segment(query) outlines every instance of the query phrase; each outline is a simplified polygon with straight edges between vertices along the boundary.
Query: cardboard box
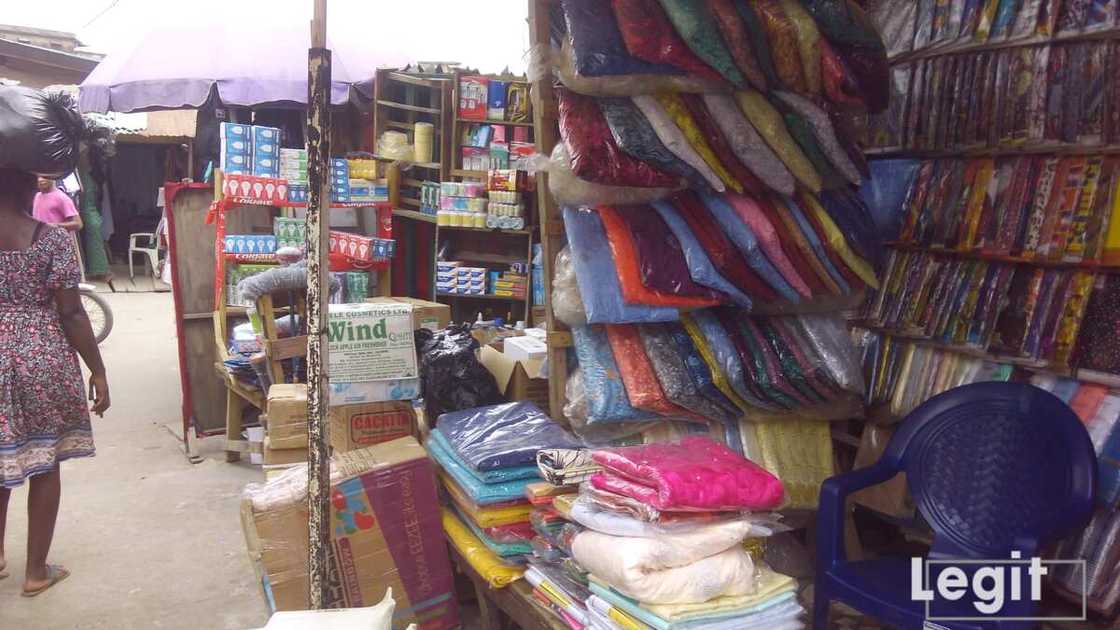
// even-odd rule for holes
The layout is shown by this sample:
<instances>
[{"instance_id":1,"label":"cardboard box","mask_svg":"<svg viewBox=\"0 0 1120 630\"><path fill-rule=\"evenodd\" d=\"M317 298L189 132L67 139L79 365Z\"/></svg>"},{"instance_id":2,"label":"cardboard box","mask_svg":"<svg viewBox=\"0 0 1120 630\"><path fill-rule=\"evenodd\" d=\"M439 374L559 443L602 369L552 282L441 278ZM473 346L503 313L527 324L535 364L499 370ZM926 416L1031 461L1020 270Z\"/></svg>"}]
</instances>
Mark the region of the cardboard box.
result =
<instances>
[{"instance_id":1,"label":"cardboard box","mask_svg":"<svg viewBox=\"0 0 1120 630\"><path fill-rule=\"evenodd\" d=\"M416 435L416 417L411 402L379 402L375 403L335 406L330 409L330 444L336 454L364 448L403 437Z\"/></svg>"},{"instance_id":2,"label":"cardboard box","mask_svg":"<svg viewBox=\"0 0 1120 630\"><path fill-rule=\"evenodd\" d=\"M453 576L442 527L434 473L426 452L414 438L408 437L332 457L329 563L330 595L324 605L329 608L365 607L378 603L392 587L397 613L393 621L393 630L403 630L410 624L422 622L424 630L449 630L460 625L453 585ZM250 556L257 568L270 609L275 611L308 609L309 580L307 564L309 531L306 503L306 466L294 466L267 482L247 488L241 506L242 524Z\"/></svg>"},{"instance_id":3,"label":"cardboard box","mask_svg":"<svg viewBox=\"0 0 1120 630\"><path fill-rule=\"evenodd\" d=\"M371 303L391 303L410 304L413 308L413 329L426 328L433 331L445 329L451 323L451 310L449 305L408 297L379 297L366 300Z\"/></svg>"},{"instance_id":4,"label":"cardboard box","mask_svg":"<svg viewBox=\"0 0 1120 630\"><path fill-rule=\"evenodd\" d=\"M356 304L336 304L330 306L328 319L329 371L331 384L354 384L395 380L409 380L418 378L418 364L412 327L413 316L411 304L395 302L364 302Z\"/></svg>"},{"instance_id":5,"label":"cardboard box","mask_svg":"<svg viewBox=\"0 0 1120 630\"><path fill-rule=\"evenodd\" d=\"M458 106L459 118L467 120L474 120L485 121L487 117L489 94L489 78L482 76L462 76L459 80L459 101Z\"/></svg>"},{"instance_id":6,"label":"cardboard box","mask_svg":"<svg viewBox=\"0 0 1120 630\"><path fill-rule=\"evenodd\" d=\"M307 384L275 384L269 388L266 411L269 444L276 449L293 449L306 447L308 438Z\"/></svg>"},{"instance_id":7,"label":"cardboard box","mask_svg":"<svg viewBox=\"0 0 1120 630\"><path fill-rule=\"evenodd\" d=\"M480 349L480 361L494 376L499 388L510 401L530 400L543 409L547 409L549 404L549 381L543 374L543 370L547 364L547 360L518 361L503 353L493 346L487 345Z\"/></svg>"},{"instance_id":8,"label":"cardboard box","mask_svg":"<svg viewBox=\"0 0 1120 630\"><path fill-rule=\"evenodd\" d=\"M352 383L330 383L329 406L335 406L394 401L407 401L419 398L420 394L420 382L418 378Z\"/></svg>"},{"instance_id":9,"label":"cardboard box","mask_svg":"<svg viewBox=\"0 0 1120 630\"><path fill-rule=\"evenodd\" d=\"M263 463L267 466L279 466L303 463L307 462L308 456L308 452L306 445L302 448L290 448L280 449L272 445L270 437L265 436L263 446Z\"/></svg>"}]
</instances>

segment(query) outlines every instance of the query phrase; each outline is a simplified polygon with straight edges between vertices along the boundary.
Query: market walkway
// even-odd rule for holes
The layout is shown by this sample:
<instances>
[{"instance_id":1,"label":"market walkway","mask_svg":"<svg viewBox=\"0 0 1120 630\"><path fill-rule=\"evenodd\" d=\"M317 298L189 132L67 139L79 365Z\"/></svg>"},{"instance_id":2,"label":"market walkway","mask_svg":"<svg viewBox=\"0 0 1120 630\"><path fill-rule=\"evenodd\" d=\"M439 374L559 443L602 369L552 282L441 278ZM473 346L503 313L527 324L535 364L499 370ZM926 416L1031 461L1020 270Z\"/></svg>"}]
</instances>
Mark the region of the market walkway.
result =
<instances>
[{"instance_id":1,"label":"market walkway","mask_svg":"<svg viewBox=\"0 0 1120 630\"><path fill-rule=\"evenodd\" d=\"M12 578L0 581L0 628L71 629L244 629L263 625L267 617L245 553L238 517L239 492L245 483L261 478L258 470L245 465L226 465L216 445L210 445L205 463L189 465L169 427L178 432L180 398L171 294L132 294L108 295L117 324L102 349L109 371L114 406L105 418L93 421L98 457L64 464L62 508L51 559L72 569L72 578L36 599L19 598L26 537L25 489L15 491L9 511L7 549Z\"/></svg>"}]
</instances>

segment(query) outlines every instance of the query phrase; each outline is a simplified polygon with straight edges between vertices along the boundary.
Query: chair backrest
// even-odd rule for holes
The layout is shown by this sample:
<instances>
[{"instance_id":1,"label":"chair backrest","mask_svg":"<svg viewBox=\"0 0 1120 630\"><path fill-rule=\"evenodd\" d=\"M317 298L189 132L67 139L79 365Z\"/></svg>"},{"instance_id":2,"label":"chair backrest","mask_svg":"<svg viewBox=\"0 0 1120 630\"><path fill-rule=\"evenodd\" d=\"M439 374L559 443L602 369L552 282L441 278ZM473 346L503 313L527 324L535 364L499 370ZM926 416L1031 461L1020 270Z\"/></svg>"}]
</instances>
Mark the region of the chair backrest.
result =
<instances>
[{"instance_id":1,"label":"chair backrest","mask_svg":"<svg viewBox=\"0 0 1120 630\"><path fill-rule=\"evenodd\" d=\"M935 532L931 556L967 558L1007 558L1012 550L1021 551L1026 558L1036 554L1041 546L1085 522L1092 511L1097 469L1096 457L1088 433L1073 411L1058 398L1039 388L1023 383L986 382L961 386L929 399L907 416L889 444L883 459L907 474L908 484L918 509Z\"/></svg>"}]
</instances>

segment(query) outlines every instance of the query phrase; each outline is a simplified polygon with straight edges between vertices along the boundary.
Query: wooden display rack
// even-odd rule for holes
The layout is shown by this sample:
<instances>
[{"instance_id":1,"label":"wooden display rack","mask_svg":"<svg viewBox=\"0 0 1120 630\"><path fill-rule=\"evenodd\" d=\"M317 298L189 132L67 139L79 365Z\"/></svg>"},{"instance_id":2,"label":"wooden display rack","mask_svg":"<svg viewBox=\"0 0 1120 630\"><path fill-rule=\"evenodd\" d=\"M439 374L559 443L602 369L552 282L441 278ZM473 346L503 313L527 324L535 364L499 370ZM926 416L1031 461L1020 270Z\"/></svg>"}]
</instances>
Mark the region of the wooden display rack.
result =
<instances>
[{"instance_id":1,"label":"wooden display rack","mask_svg":"<svg viewBox=\"0 0 1120 630\"><path fill-rule=\"evenodd\" d=\"M240 438L243 427L242 419L246 410L252 407L264 412L266 405L266 392L251 389L242 384L225 368L224 363L230 356L228 348L231 318L247 318L249 310L243 306L230 305L224 278L216 278L216 308L213 318L217 360L214 365L219 379L223 381L227 389L226 408L226 459L230 462L238 461L243 453L251 452L250 443ZM268 362L268 371L273 383L285 382L281 361L306 355L306 336L279 338L274 318L288 314L300 314L306 316L306 296L298 291L294 303L278 304L275 294L262 296L256 303L256 312L270 315L260 318L263 331L262 348ZM306 205L297 203L274 205L259 201L222 197L222 171L215 171L214 207L219 212L234 211L241 205L270 209L278 216L294 217L295 209ZM363 210L389 211L399 194L399 165L391 163L384 168L389 187L389 202L376 204L344 203L332 204L331 209L356 209L360 233L369 234ZM377 269L376 295L383 297L391 295L391 264ZM216 259L223 261L218 267L224 275L224 261L230 258L224 251L223 234L219 229L215 250Z\"/></svg>"}]
</instances>

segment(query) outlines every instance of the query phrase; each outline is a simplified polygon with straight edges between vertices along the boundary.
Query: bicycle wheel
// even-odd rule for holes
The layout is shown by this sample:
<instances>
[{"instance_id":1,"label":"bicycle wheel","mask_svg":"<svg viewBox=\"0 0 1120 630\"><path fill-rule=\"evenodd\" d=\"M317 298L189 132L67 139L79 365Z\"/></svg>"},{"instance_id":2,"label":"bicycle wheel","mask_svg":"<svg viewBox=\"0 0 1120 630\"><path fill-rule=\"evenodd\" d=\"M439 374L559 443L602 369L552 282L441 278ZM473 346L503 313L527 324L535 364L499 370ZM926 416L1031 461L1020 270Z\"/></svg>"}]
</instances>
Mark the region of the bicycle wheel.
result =
<instances>
[{"instance_id":1,"label":"bicycle wheel","mask_svg":"<svg viewBox=\"0 0 1120 630\"><path fill-rule=\"evenodd\" d=\"M96 341L99 345L110 333L113 326L113 315L108 303L100 296L93 292L81 291L81 297L82 303L91 323Z\"/></svg>"}]
</instances>

